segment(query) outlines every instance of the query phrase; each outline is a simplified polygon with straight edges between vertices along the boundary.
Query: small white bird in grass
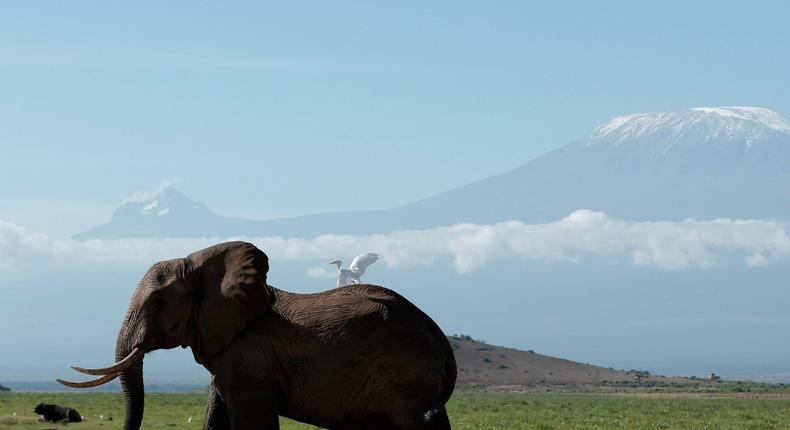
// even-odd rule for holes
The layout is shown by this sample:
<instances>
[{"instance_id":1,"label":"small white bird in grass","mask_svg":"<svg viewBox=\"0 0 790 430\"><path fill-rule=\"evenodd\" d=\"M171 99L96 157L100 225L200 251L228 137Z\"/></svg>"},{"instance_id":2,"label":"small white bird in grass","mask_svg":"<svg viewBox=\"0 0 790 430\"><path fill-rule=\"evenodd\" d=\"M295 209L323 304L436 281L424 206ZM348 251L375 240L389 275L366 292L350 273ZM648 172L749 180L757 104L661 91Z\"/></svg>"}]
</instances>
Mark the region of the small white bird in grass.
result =
<instances>
[{"instance_id":1,"label":"small white bird in grass","mask_svg":"<svg viewBox=\"0 0 790 430\"><path fill-rule=\"evenodd\" d=\"M338 271L337 287L341 287L354 284L360 284L361 282L360 277L364 274L367 267L375 262L380 258L378 254L374 253L368 253L356 256L348 269L342 267L342 260L336 260L332 261L328 264L336 264Z\"/></svg>"}]
</instances>

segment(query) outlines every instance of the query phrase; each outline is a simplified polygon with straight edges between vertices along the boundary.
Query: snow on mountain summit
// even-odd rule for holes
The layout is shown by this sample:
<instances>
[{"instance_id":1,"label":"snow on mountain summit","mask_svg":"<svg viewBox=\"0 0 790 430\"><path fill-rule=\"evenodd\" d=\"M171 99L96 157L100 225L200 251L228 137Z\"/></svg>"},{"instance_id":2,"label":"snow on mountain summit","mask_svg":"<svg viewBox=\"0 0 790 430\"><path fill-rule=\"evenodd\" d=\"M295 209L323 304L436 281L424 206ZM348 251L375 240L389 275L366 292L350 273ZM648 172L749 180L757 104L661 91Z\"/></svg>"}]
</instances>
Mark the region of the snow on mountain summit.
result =
<instances>
[{"instance_id":1,"label":"snow on mountain summit","mask_svg":"<svg viewBox=\"0 0 790 430\"><path fill-rule=\"evenodd\" d=\"M701 112L708 114L714 114L723 117L728 117L757 122L761 123L772 129L790 131L790 120L784 117L780 114L772 110L759 107L735 106L731 107L704 107L692 108L691 111Z\"/></svg>"},{"instance_id":2,"label":"snow on mountain summit","mask_svg":"<svg viewBox=\"0 0 790 430\"><path fill-rule=\"evenodd\" d=\"M203 211L207 210L204 204L190 200L178 191L171 185L158 188L152 192L142 194L126 200L122 206L123 210L130 215L145 216L165 216L173 212L182 213L188 213L194 211Z\"/></svg>"},{"instance_id":3,"label":"snow on mountain summit","mask_svg":"<svg viewBox=\"0 0 790 430\"><path fill-rule=\"evenodd\" d=\"M741 143L747 147L773 136L778 133L790 136L790 120L778 113L769 109L757 107L731 106L733 107L698 107L680 111L634 114L619 116L596 128L583 139L585 146L593 146L603 143L616 146L621 144L638 142L648 140L655 153L666 153L681 142L685 144L703 143L724 144Z\"/></svg>"}]
</instances>

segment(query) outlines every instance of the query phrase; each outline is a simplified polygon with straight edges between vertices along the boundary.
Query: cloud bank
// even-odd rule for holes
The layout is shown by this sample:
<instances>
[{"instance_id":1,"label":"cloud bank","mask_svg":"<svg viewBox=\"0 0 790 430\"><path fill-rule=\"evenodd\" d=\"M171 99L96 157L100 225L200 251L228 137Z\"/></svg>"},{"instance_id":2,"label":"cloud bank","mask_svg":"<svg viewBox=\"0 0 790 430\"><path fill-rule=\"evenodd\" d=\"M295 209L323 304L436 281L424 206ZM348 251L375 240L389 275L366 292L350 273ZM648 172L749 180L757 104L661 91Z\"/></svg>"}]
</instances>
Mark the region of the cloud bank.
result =
<instances>
[{"instance_id":1,"label":"cloud bank","mask_svg":"<svg viewBox=\"0 0 790 430\"><path fill-rule=\"evenodd\" d=\"M601 212L582 209L558 221L542 224L525 224L516 220L488 225L463 224L424 230L396 231L391 233L360 236L348 235L324 235L309 239L276 237L191 238L99 240L52 240L42 233L32 232L16 224L0 221L0 270L45 263L145 263L184 256L191 252L224 240L245 240L255 244L266 252L272 260L300 260L311 261L353 256L361 252L374 251L382 255L382 262L389 268L451 264L459 274L468 273L499 259L517 259L562 262L576 262L602 260L616 264L630 264L670 270L714 266L725 255L734 253L743 259L744 264L753 267L765 266L790 255L790 237L787 223L770 220L738 220L728 219L643 222L636 222L614 219ZM307 276L324 277L328 272L314 269Z\"/></svg>"}]
</instances>

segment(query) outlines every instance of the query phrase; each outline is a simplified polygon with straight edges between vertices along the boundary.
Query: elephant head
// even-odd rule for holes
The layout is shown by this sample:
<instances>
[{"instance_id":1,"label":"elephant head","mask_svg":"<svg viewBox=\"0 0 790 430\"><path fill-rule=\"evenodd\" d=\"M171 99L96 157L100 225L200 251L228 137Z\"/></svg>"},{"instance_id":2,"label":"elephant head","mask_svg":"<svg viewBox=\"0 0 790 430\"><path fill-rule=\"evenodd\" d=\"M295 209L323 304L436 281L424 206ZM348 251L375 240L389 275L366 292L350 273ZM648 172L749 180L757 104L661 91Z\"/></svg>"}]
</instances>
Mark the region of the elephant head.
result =
<instances>
[{"instance_id":1,"label":"elephant head","mask_svg":"<svg viewBox=\"0 0 790 430\"><path fill-rule=\"evenodd\" d=\"M73 368L78 372L103 376L95 380L79 383L57 380L62 384L77 388L97 386L120 377L123 390L126 412L124 430L139 429L142 420L144 396L143 375L143 358L145 353L155 350L190 346L197 362L210 369L210 359L222 351L240 331L271 308L274 293L265 281L269 266L267 256L252 244L241 242L229 242L210 247L183 258L159 262L153 265L143 277L134 293L116 342L116 365L100 369Z\"/></svg>"}]
</instances>

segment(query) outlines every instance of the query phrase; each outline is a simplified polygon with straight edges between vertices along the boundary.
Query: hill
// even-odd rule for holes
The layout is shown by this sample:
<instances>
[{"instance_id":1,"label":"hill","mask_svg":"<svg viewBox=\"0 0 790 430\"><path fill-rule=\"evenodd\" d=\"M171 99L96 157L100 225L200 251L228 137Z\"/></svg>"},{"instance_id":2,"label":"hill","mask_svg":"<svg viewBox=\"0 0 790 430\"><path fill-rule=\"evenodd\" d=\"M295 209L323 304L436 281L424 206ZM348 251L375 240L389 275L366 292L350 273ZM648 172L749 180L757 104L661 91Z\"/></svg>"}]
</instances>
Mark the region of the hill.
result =
<instances>
[{"instance_id":1,"label":"hill","mask_svg":"<svg viewBox=\"0 0 790 430\"><path fill-rule=\"evenodd\" d=\"M257 221L221 216L211 211L203 204L186 198L171 187L145 199L127 202L114 213L110 222L77 235L76 239L144 237L227 237L236 235L263 236L311 237L323 234L374 234L397 230L430 228L461 223L484 224L512 220L534 223L556 221L581 208L600 210L613 217L631 220L669 220L727 218L785 218L790 211L790 131L790 120L771 110L753 107L717 107L621 116L601 125L579 139L501 175L492 177L401 207L385 210L330 213Z\"/></svg>"},{"instance_id":2,"label":"hill","mask_svg":"<svg viewBox=\"0 0 790 430\"><path fill-rule=\"evenodd\" d=\"M487 344L466 336L449 336L448 338L454 351L458 370L457 388L473 388L477 387L510 389L517 388L561 386L577 388L587 386L615 385L624 386L635 384L636 371L625 371L602 367L544 355L531 351L526 351ZM698 383L687 378L650 375L644 379L652 384L659 383L693 384Z\"/></svg>"},{"instance_id":3,"label":"hill","mask_svg":"<svg viewBox=\"0 0 790 430\"><path fill-rule=\"evenodd\" d=\"M0 384L0 391L11 391L10 388L8 388Z\"/></svg>"}]
</instances>

